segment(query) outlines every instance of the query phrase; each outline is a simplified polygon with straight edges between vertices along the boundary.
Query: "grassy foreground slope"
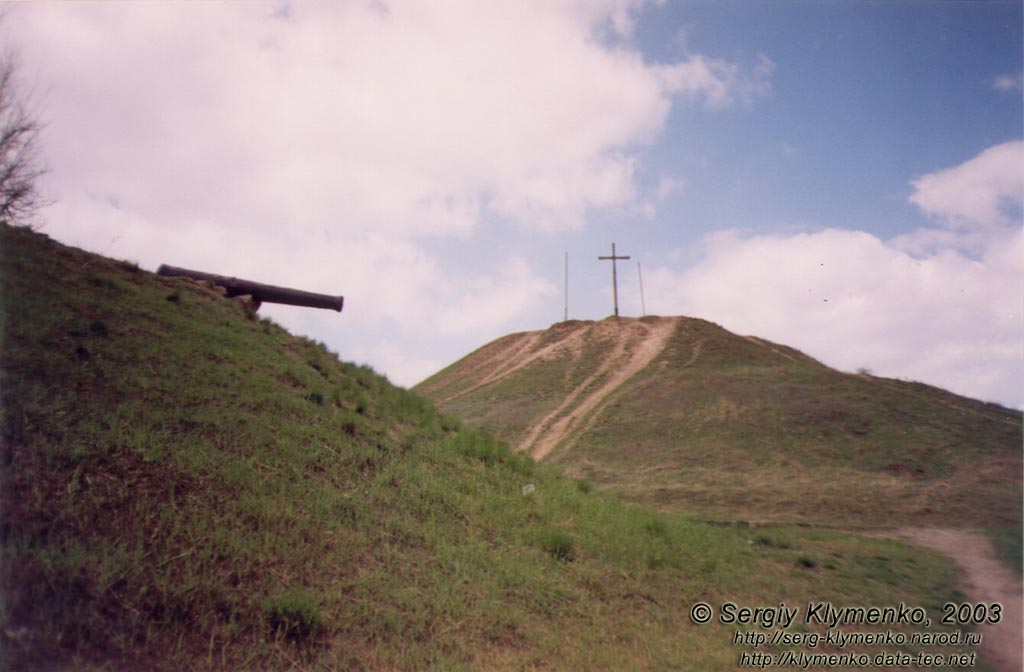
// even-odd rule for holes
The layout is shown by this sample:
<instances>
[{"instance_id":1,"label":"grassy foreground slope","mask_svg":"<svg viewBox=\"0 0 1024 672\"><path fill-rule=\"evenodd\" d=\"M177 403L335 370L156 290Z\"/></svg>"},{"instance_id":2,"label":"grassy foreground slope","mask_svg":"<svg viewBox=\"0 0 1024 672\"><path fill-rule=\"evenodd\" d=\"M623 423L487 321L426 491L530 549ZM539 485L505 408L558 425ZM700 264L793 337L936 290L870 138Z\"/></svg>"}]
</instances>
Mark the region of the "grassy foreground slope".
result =
<instances>
[{"instance_id":1,"label":"grassy foreground slope","mask_svg":"<svg viewBox=\"0 0 1024 672\"><path fill-rule=\"evenodd\" d=\"M525 448L524 438L568 427L547 459L626 498L668 510L720 520L782 521L861 526L912 524L1020 528L1022 504L1022 414L1016 411L970 399L922 384L836 371L789 347L733 334L713 323L682 316L558 323L546 331L514 334L487 345L413 388L436 401L443 410ZM656 328L672 327L635 373L612 389L600 387L640 348L651 348ZM582 385L603 395L598 400L581 393L564 403ZM576 417L569 417L588 401L592 404Z\"/></svg>"},{"instance_id":2,"label":"grassy foreground slope","mask_svg":"<svg viewBox=\"0 0 1024 672\"><path fill-rule=\"evenodd\" d=\"M891 542L859 539L825 531L711 526L628 505L511 452L488 435L437 414L430 404L364 368L341 362L320 344L292 336L268 321L249 319L242 308L197 283L156 277L133 266L63 246L31 231L0 226L0 544L0 670L298 669L347 670L493 669L733 669L743 648L730 644L735 627L693 625L687 611L696 600L757 605L830 600L839 605L921 605L937 617L954 581L948 560Z\"/></svg>"}]
</instances>

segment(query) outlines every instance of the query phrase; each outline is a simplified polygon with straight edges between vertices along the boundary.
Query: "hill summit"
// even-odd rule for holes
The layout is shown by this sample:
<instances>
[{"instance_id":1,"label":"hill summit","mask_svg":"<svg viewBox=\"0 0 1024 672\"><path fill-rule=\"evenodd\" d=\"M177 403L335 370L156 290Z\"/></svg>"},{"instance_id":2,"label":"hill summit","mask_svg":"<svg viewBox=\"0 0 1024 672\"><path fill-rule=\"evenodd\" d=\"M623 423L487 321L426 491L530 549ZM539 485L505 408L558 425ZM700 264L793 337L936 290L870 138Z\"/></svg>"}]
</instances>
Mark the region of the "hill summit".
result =
<instances>
[{"instance_id":1,"label":"hill summit","mask_svg":"<svg viewBox=\"0 0 1024 672\"><path fill-rule=\"evenodd\" d=\"M575 476L591 479L629 498L665 508L714 517L862 524L888 522L990 524L1020 521L1022 413L918 383L836 371L797 350L751 336L738 336L711 322L691 317L651 317L559 322L546 330L511 334L486 345L413 388L468 423L489 430L535 458L558 463Z\"/></svg>"}]
</instances>

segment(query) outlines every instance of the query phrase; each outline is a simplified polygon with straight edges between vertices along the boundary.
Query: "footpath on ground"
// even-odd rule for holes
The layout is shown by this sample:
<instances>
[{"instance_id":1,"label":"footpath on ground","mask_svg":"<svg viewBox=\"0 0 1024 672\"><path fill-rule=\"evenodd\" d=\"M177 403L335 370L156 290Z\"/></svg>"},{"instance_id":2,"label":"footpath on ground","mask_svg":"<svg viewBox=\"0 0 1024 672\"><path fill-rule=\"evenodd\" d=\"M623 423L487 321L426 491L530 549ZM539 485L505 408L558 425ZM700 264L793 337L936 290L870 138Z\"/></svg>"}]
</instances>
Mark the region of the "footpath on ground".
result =
<instances>
[{"instance_id":1,"label":"footpath on ground","mask_svg":"<svg viewBox=\"0 0 1024 672\"><path fill-rule=\"evenodd\" d=\"M951 558L963 572L961 589L973 603L999 603L1004 606L1000 623L978 626L983 636L981 652L998 672L1018 672L1024 668L1024 656L1022 652L1022 640L1024 629L1022 622L1022 579L997 558L990 540L981 534L957 529L929 528L903 528L893 532L896 537L907 542L942 552Z\"/></svg>"}]
</instances>

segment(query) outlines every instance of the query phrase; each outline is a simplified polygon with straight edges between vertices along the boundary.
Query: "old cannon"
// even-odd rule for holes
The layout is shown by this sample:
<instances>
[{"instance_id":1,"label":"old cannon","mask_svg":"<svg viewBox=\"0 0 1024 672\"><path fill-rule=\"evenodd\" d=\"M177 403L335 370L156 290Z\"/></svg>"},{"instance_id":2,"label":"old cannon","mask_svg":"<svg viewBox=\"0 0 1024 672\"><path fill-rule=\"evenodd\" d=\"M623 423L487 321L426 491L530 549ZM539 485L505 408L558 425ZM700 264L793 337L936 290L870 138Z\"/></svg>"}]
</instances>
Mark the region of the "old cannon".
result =
<instances>
[{"instance_id":1,"label":"old cannon","mask_svg":"<svg viewBox=\"0 0 1024 672\"><path fill-rule=\"evenodd\" d=\"M227 297L250 295L257 309L262 302L275 303L306 307L329 309L342 312L344 297L309 292L255 282L247 280L180 268L164 264L158 268L157 274L161 276L182 277L208 282L225 289Z\"/></svg>"}]
</instances>

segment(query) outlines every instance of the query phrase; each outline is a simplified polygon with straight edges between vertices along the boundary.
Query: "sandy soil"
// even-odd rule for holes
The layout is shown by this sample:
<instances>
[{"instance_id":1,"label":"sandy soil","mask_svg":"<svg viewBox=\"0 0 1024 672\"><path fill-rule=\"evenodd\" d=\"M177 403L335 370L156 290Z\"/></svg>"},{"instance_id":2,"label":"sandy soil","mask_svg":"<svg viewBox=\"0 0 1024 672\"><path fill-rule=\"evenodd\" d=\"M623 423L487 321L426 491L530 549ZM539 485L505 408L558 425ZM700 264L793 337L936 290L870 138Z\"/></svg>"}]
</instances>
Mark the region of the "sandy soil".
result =
<instances>
[{"instance_id":1,"label":"sandy soil","mask_svg":"<svg viewBox=\"0 0 1024 672\"><path fill-rule=\"evenodd\" d=\"M983 636L980 652L991 664L993 668L1002 672L1020 672L1024 667L1022 652L1022 600L1022 577L997 559L990 540L981 534L955 529L923 528L906 528L894 531L894 536L911 543L937 550L947 555L959 565L963 573L961 589L974 602L1001 603L1004 608L1002 621L998 624L980 626L979 631Z\"/></svg>"},{"instance_id":2,"label":"sandy soil","mask_svg":"<svg viewBox=\"0 0 1024 672\"><path fill-rule=\"evenodd\" d=\"M613 351L590 377L584 381L553 411L536 424L521 445L521 449L529 451L536 460L543 459L563 441L582 419L602 405L610 395L631 377L649 364L663 350L678 321L670 318L663 318L655 322L647 323L632 321L620 324L613 322L600 324L601 328L627 330L617 341ZM593 382L607 375L605 382L592 391L582 394Z\"/></svg>"},{"instance_id":3,"label":"sandy soil","mask_svg":"<svg viewBox=\"0 0 1024 672\"><path fill-rule=\"evenodd\" d=\"M499 346L495 346L482 355L469 372L463 372L459 375L470 379L479 377L478 381L469 387L457 391L441 399L442 403L461 397L504 378L534 362L554 359L567 353L572 357L579 357L583 347L583 338L588 329L584 327L570 331L562 338L539 348L538 344L546 332L541 331L522 333Z\"/></svg>"},{"instance_id":4,"label":"sandy soil","mask_svg":"<svg viewBox=\"0 0 1024 672\"><path fill-rule=\"evenodd\" d=\"M441 399L442 403L463 396L503 377L524 365L526 359L532 359L524 356L536 343L540 339L542 332L531 332L508 338L505 343L487 345L488 357L482 357L475 361L468 370L458 371L458 378L479 379L476 383L469 387L458 390Z\"/></svg>"}]
</instances>

